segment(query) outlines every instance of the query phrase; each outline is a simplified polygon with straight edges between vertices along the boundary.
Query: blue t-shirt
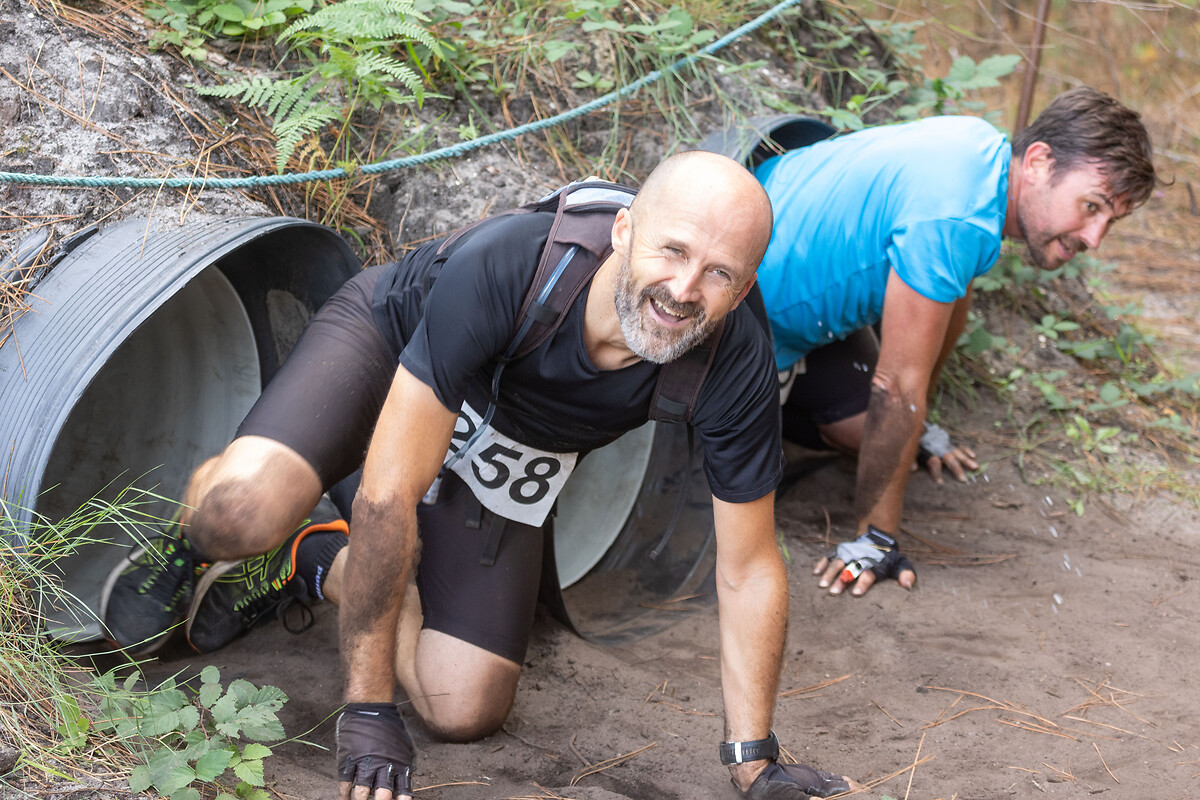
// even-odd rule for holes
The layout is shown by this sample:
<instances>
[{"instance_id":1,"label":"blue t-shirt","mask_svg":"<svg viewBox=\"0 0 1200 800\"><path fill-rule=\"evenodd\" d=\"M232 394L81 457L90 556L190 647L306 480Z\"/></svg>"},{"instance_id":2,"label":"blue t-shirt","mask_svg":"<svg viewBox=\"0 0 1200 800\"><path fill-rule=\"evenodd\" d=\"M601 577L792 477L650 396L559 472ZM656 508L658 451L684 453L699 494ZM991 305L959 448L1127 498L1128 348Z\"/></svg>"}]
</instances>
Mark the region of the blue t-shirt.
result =
<instances>
[{"instance_id":1,"label":"blue t-shirt","mask_svg":"<svg viewBox=\"0 0 1200 800\"><path fill-rule=\"evenodd\" d=\"M755 172L771 199L775 217L773 236L757 275L772 327L777 367L785 370L812 350L880 320L887 278L891 268L911 288L933 301L950 303L965 295L971 279L986 272L998 257L1005 217L1011 147L994 127L978 117L948 116L864 130L787 153L764 162Z\"/></svg>"}]
</instances>

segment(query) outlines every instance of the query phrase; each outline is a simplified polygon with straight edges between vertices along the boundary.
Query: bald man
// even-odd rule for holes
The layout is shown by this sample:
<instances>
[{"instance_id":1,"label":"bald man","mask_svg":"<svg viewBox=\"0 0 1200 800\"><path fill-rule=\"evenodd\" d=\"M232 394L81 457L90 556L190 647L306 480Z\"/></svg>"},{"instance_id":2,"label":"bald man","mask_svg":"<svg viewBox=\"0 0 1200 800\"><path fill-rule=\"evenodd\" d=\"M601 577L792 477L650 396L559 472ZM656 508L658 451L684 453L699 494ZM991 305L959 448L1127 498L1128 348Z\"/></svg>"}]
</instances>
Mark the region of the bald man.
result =
<instances>
[{"instance_id":1,"label":"bald man","mask_svg":"<svg viewBox=\"0 0 1200 800\"><path fill-rule=\"evenodd\" d=\"M201 651L219 646L300 591L339 602L347 704L338 721L338 769L342 798L410 798L413 746L393 700L395 675L428 729L447 741L475 740L499 729L512 706L536 603L543 550L543 518L504 500L554 502L550 476L566 478L578 455L605 444L647 421L661 368L703 342L724 321L723 331L689 420L701 438L713 497L726 736L718 754L748 797L823 796L848 788L846 779L806 767L779 765L771 723L786 631L787 577L774 538L773 499L782 469L776 377L768 338L744 303L771 235L771 206L760 184L737 163L716 154L693 152L672 156L655 170L629 206L611 210L610 247L552 335L524 357L502 359L555 219L552 212L502 216L419 248L399 263L370 269L351 280L321 311L224 453L200 466L189 489L186 533L165 535L115 573L102 610L113 638L124 645L153 639L187 609L189 641ZM357 468L367 452L348 539L342 522L314 507L327 489Z\"/></svg>"}]
</instances>

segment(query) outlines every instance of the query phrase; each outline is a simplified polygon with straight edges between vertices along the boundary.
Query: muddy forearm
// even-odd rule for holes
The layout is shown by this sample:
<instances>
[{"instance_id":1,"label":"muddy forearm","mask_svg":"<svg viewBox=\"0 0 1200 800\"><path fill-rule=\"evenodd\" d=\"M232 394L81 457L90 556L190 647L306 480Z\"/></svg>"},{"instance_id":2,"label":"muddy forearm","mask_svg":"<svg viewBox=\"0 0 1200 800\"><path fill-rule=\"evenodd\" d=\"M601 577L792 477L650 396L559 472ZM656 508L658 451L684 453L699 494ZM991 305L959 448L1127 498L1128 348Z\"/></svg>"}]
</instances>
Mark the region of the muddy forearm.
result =
<instances>
[{"instance_id":1,"label":"muddy forearm","mask_svg":"<svg viewBox=\"0 0 1200 800\"><path fill-rule=\"evenodd\" d=\"M915 457L926 408L924 387L908 391L873 383L858 461L856 489L856 509L860 534L870 524L894 534L900 522L904 492L910 473L909 467Z\"/></svg>"},{"instance_id":2,"label":"muddy forearm","mask_svg":"<svg viewBox=\"0 0 1200 800\"><path fill-rule=\"evenodd\" d=\"M354 503L354 522L345 569L339 620L343 667L347 678L346 699L351 702L384 702L393 700L396 638L396 630L406 587L411 576L417 550L417 526L415 509L407 508L391 513L379 505L363 500L361 496Z\"/></svg>"}]
</instances>

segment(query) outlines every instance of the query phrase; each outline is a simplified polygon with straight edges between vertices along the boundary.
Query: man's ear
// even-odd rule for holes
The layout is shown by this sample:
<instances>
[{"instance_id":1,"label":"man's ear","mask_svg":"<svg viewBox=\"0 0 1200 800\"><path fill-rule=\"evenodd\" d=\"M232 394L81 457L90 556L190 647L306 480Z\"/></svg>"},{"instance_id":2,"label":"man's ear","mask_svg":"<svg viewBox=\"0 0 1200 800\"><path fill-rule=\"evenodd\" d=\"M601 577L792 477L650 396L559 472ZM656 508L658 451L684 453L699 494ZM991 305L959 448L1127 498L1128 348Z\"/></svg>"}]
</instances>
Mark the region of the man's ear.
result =
<instances>
[{"instance_id":1,"label":"man's ear","mask_svg":"<svg viewBox=\"0 0 1200 800\"><path fill-rule=\"evenodd\" d=\"M611 234L611 243L614 253L626 258L630 250L632 231L632 222L631 213L628 208L621 208L617 213L613 223Z\"/></svg>"},{"instance_id":2,"label":"man's ear","mask_svg":"<svg viewBox=\"0 0 1200 800\"><path fill-rule=\"evenodd\" d=\"M1025 180L1035 183L1047 183L1051 179L1055 162L1051 147L1046 143L1039 141L1035 141L1028 146L1022 158L1022 175Z\"/></svg>"}]
</instances>

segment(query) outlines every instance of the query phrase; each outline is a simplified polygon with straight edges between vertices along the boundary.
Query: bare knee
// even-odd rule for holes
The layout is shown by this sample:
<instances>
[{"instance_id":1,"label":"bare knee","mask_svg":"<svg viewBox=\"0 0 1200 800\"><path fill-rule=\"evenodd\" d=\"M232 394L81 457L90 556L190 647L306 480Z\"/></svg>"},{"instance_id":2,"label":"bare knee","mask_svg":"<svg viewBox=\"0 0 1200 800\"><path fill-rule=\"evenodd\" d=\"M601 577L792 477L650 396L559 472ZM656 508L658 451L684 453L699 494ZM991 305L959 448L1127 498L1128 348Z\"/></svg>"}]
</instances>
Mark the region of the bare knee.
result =
<instances>
[{"instance_id":1,"label":"bare knee","mask_svg":"<svg viewBox=\"0 0 1200 800\"><path fill-rule=\"evenodd\" d=\"M415 686L405 685L414 706L433 735L441 740L453 742L474 741L498 731L508 716L514 701L521 668L520 664L435 630L426 629L421 632L420 642L415 655Z\"/></svg>"},{"instance_id":2,"label":"bare knee","mask_svg":"<svg viewBox=\"0 0 1200 800\"><path fill-rule=\"evenodd\" d=\"M817 426L822 440L829 446L844 453L856 454L860 448L865 418L865 412L848 418Z\"/></svg>"},{"instance_id":3,"label":"bare knee","mask_svg":"<svg viewBox=\"0 0 1200 800\"><path fill-rule=\"evenodd\" d=\"M322 484L313 468L291 449L269 439L248 436L237 439L219 456L204 463L195 471L184 500L192 510L184 513L188 538L204 556L214 559L235 559L262 553L283 542L318 502Z\"/></svg>"},{"instance_id":4,"label":"bare knee","mask_svg":"<svg viewBox=\"0 0 1200 800\"><path fill-rule=\"evenodd\" d=\"M422 720L431 734L440 741L455 743L471 742L484 738L500 730L510 712L515 696L515 683L511 692L485 697L476 696L469 702L460 697L448 703L429 702L426 714L422 714Z\"/></svg>"},{"instance_id":5,"label":"bare knee","mask_svg":"<svg viewBox=\"0 0 1200 800\"><path fill-rule=\"evenodd\" d=\"M253 487L238 481L216 485L206 494L191 516L187 529L187 538L206 556L213 559L233 559L246 557L267 551L286 538L286 520L272 519L264 510L267 504L261 502Z\"/></svg>"}]
</instances>

